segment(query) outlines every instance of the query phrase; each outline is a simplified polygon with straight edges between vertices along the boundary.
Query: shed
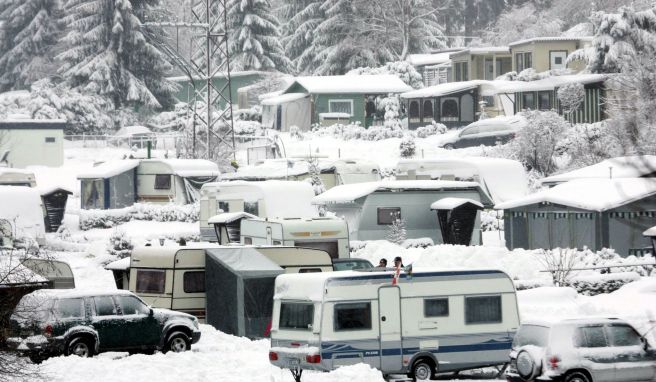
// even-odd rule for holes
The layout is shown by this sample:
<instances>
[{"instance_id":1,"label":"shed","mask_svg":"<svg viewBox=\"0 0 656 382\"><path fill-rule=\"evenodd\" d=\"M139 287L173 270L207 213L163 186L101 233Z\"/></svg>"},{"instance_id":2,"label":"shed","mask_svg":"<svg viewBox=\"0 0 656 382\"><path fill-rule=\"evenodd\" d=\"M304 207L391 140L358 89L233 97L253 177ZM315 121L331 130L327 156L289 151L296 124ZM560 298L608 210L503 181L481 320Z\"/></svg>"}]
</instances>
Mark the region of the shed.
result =
<instances>
[{"instance_id":1,"label":"shed","mask_svg":"<svg viewBox=\"0 0 656 382\"><path fill-rule=\"evenodd\" d=\"M431 238L435 244L443 241L436 214L431 211L431 206L434 202L444 198L464 198L480 202L487 207L491 207L493 203L489 195L475 182L436 180L398 180L362 183L338 186L315 197L312 203L324 206L328 210L347 221L351 240L384 240L388 235L390 225L397 219L404 219L406 226L407 238ZM480 218L477 214L471 244L480 244Z\"/></svg>"},{"instance_id":2,"label":"shed","mask_svg":"<svg viewBox=\"0 0 656 382\"><path fill-rule=\"evenodd\" d=\"M271 319L272 313L275 277L284 273L283 269L254 248L233 248L227 247L207 249L205 262L207 311L206 322L224 333L252 338L259 338L264 337L267 326Z\"/></svg>"},{"instance_id":3,"label":"shed","mask_svg":"<svg viewBox=\"0 0 656 382\"><path fill-rule=\"evenodd\" d=\"M311 126L311 103L310 96L305 93L289 93L267 98L261 102L262 108L262 126L266 128L272 129L284 132L288 132L292 126L296 126L302 131L308 131Z\"/></svg>"},{"instance_id":4,"label":"shed","mask_svg":"<svg viewBox=\"0 0 656 382\"><path fill-rule=\"evenodd\" d=\"M23 168L32 165L37 165L53 167L63 166L64 154L63 140L64 136L64 130L67 125L66 121L57 119L51 120L35 120L22 116L17 116L13 118L0 120L0 166Z\"/></svg>"},{"instance_id":5,"label":"shed","mask_svg":"<svg viewBox=\"0 0 656 382\"><path fill-rule=\"evenodd\" d=\"M358 122L363 126L367 127L371 125L376 111L376 97L392 94L398 94L412 90L412 88L395 75L340 75L336 76L314 76L298 77L282 94L298 93L309 94L312 107L308 110L311 114L310 119L311 123L320 123L319 115L323 113L346 113L350 115L350 122Z\"/></svg>"},{"instance_id":6,"label":"shed","mask_svg":"<svg viewBox=\"0 0 656 382\"><path fill-rule=\"evenodd\" d=\"M472 236L478 211L483 209L483 205L479 202L471 199L459 198L443 198L431 204L431 210L436 210L444 244L465 245L469 245L472 240Z\"/></svg>"},{"instance_id":7,"label":"shed","mask_svg":"<svg viewBox=\"0 0 656 382\"><path fill-rule=\"evenodd\" d=\"M542 179L541 184L550 187L565 182L576 179L605 178L652 178L656 177L656 156L652 155L640 155L638 156L631 156L617 157L605 160L593 165L564 173L555 175Z\"/></svg>"},{"instance_id":8,"label":"shed","mask_svg":"<svg viewBox=\"0 0 656 382\"><path fill-rule=\"evenodd\" d=\"M643 236L643 232L656 224L656 179L646 178L617 178L611 179L592 178L572 180L521 198L495 205L496 209L504 210L504 221L506 246L511 250L517 248L534 249L573 248L588 248L595 251L605 248L613 248L621 256L640 255L651 252L649 239Z\"/></svg>"}]
</instances>

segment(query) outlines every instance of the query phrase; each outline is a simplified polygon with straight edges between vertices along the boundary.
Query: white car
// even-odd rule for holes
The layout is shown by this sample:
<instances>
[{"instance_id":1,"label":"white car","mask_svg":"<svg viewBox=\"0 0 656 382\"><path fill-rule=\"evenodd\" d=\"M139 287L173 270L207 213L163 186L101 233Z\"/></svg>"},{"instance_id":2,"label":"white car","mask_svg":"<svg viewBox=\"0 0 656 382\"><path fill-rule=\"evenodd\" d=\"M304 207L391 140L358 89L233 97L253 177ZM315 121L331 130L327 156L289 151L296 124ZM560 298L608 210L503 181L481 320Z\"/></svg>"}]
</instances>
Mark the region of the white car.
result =
<instances>
[{"instance_id":1,"label":"white car","mask_svg":"<svg viewBox=\"0 0 656 382\"><path fill-rule=\"evenodd\" d=\"M633 327L623 320L610 318L580 319L565 320L554 323L543 323L535 322L522 324L515 336L510 356L510 364L506 373L506 379L510 382L537 381L588 382L620 381L631 382L656 380L656 353L645 338L638 333Z\"/></svg>"}]
</instances>

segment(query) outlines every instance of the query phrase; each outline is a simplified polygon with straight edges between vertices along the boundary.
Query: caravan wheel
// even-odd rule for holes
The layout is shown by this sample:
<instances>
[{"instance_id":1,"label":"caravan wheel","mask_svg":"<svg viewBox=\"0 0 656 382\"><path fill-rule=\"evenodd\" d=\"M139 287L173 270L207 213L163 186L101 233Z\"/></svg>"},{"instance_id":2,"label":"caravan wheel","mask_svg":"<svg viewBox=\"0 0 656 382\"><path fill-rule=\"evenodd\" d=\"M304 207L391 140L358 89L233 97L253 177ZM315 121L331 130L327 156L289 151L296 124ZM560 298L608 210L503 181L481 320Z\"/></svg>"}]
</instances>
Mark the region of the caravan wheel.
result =
<instances>
[{"instance_id":1,"label":"caravan wheel","mask_svg":"<svg viewBox=\"0 0 656 382\"><path fill-rule=\"evenodd\" d=\"M432 362L426 359L420 359L413 364L411 376L414 381L426 381L431 380L434 376L434 368Z\"/></svg>"}]
</instances>

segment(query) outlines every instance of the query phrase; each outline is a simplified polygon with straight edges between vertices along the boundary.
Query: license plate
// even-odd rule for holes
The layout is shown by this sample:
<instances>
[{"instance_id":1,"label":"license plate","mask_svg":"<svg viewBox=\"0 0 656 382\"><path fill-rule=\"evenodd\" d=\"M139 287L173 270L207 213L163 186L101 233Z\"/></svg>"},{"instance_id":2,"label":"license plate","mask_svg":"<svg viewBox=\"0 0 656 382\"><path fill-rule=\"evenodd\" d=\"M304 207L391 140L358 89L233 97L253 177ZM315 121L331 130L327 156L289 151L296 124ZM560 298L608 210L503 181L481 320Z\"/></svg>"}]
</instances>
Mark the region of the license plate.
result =
<instances>
[{"instance_id":1,"label":"license plate","mask_svg":"<svg viewBox=\"0 0 656 382\"><path fill-rule=\"evenodd\" d=\"M291 368L294 368L299 366L300 364L300 360L298 359L292 358L288 358L287 361L287 366Z\"/></svg>"}]
</instances>

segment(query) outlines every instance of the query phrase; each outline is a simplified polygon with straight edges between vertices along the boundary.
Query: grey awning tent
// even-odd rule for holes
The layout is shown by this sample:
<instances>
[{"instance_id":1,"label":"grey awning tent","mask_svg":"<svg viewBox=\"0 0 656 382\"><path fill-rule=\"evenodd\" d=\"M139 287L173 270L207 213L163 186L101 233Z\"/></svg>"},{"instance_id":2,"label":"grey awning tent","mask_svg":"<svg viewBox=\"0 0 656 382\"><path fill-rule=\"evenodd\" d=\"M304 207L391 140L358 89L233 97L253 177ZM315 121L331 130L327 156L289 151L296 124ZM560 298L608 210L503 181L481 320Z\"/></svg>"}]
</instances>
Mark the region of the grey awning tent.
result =
<instances>
[{"instance_id":1,"label":"grey awning tent","mask_svg":"<svg viewBox=\"0 0 656 382\"><path fill-rule=\"evenodd\" d=\"M272 313L275 277L285 272L282 268L270 260L253 247L227 247L206 249L206 322L225 333L252 338L263 337L268 324L271 319Z\"/></svg>"}]
</instances>

